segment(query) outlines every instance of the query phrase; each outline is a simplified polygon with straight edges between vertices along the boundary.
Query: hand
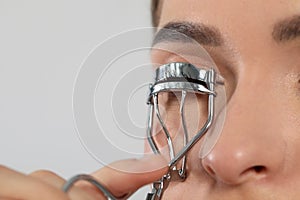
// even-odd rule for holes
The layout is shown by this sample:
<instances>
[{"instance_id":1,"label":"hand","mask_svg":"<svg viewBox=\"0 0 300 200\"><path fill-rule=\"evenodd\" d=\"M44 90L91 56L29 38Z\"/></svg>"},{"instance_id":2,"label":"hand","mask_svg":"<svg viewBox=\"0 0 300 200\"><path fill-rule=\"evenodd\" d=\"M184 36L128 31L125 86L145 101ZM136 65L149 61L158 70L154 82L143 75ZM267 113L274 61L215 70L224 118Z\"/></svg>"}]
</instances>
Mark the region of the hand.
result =
<instances>
[{"instance_id":1,"label":"hand","mask_svg":"<svg viewBox=\"0 0 300 200\"><path fill-rule=\"evenodd\" d=\"M101 192L93 186L85 182L80 182L66 194L61 189L65 182L65 180L54 173L49 171L42 170L34 172L28 175L25 175L0 165L0 200L18 200L22 199L31 200L54 200L94 200L105 199ZM148 184L162 177L167 170L167 162L160 156L153 156L139 160L132 159L128 160L118 161L95 172L92 175L107 188L117 197L127 196L135 192L139 188L146 184ZM140 173L128 173L130 172L142 172ZM121 171L115 170L116 169L121 169ZM157 169L154 171L151 169Z\"/></svg>"}]
</instances>

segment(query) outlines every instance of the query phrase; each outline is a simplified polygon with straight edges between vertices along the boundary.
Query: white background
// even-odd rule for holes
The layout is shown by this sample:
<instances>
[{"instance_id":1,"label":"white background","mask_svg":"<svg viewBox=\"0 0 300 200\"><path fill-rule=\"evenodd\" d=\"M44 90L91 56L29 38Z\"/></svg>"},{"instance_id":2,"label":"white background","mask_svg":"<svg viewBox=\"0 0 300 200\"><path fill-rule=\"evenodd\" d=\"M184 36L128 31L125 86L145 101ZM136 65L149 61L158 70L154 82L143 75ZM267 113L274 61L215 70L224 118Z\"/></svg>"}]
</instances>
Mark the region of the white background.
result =
<instances>
[{"instance_id":1,"label":"white background","mask_svg":"<svg viewBox=\"0 0 300 200\"><path fill-rule=\"evenodd\" d=\"M72 95L73 85L80 65L94 47L112 35L134 28L150 26L150 1L133 0L129 1L119 0L50 0L46 1L38 0L0 0L0 117L0 164L5 165L22 172L27 173L39 169L49 169L66 178L78 173L95 171L102 166L85 151L76 135L72 112ZM145 193L141 193L132 199L143 199Z\"/></svg>"}]
</instances>

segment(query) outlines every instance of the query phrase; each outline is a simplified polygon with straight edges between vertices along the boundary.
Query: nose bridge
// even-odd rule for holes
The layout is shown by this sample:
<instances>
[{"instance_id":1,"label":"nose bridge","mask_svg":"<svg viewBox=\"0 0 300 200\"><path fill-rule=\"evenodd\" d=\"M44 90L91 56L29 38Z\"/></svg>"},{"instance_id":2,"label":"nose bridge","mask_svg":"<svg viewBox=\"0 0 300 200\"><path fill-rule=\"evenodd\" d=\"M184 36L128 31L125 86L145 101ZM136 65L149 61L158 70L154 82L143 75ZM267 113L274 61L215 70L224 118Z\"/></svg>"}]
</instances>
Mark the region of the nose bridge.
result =
<instances>
[{"instance_id":1,"label":"nose bridge","mask_svg":"<svg viewBox=\"0 0 300 200\"><path fill-rule=\"evenodd\" d=\"M227 106L227 111L226 118L222 132L218 141L213 149L206 157L202 159L202 164L208 173L217 180L231 184L238 184L253 179L258 179L270 174L279 168L283 159L284 147L283 141L277 136L276 131L280 130L276 124L272 124L272 118L277 118L274 108L276 101L272 94L272 86L261 76L252 76L249 72L248 76L243 77L237 86L235 91L230 101Z\"/></svg>"},{"instance_id":2,"label":"nose bridge","mask_svg":"<svg viewBox=\"0 0 300 200\"><path fill-rule=\"evenodd\" d=\"M245 129L246 127L257 128L261 124L268 123L269 119L265 121L265 115L270 115L275 105L274 98L272 102L272 93L270 83L266 80L267 78L255 75L255 76L248 75L240 78L239 83L236 88L232 97L227 105L227 118L226 122L229 123L235 121L239 122L236 128L240 128Z\"/></svg>"}]
</instances>

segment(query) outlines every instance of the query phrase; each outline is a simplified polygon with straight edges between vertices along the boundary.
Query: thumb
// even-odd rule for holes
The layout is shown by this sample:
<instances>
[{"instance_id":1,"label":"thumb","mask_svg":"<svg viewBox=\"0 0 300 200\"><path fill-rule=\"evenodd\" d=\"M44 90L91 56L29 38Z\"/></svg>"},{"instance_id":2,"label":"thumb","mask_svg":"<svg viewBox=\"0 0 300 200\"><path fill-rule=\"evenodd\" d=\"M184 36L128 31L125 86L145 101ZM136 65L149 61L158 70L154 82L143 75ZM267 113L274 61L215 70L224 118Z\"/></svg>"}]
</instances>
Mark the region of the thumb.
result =
<instances>
[{"instance_id":1,"label":"thumb","mask_svg":"<svg viewBox=\"0 0 300 200\"><path fill-rule=\"evenodd\" d=\"M108 188L113 195L117 197L121 197L133 194L136 190L145 185L153 182L161 178L165 174L167 173L168 168L168 164L166 160L162 156L158 155L151 155L138 160L134 159L124 160L115 162L93 173L92 175L95 178L107 188Z\"/></svg>"}]
</instances>

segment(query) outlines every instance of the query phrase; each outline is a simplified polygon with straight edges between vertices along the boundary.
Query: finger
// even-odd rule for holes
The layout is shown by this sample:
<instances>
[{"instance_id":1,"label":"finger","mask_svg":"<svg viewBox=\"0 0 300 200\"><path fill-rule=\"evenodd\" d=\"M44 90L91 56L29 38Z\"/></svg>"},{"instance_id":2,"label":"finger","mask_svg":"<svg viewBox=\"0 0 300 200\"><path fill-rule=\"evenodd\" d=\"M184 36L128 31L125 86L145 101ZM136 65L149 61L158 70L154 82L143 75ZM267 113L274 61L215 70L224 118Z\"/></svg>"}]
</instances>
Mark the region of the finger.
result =
<instances>
[{"instance_id":1,"label":"finger","mask_svg":"<svg viewBox=\"0 0 300 200\"><path fill-rule=\"evenodd\" d=\"M43 181L44 182L53 186L57 188L62 188L65 182L65 180L53 172L46 170L37 170L39 171L35 171L29 174L28 175L28 176L36 178Z\"/></svg>"},{"instance_id":2,"label":"finger","mask_svg":"<svg viewBox=\"0 0 300 200\"><path fill-rule=\"evenodd\" d=\"M31 177L32 177L36 178L61 190L63 186L66 182L65 180L53 172L45 170L38 170L28 175ZM96 197L93 192L85 191L81 189L78 187L73 187L68 193L69 197L73 200L81 200L83 199L88 200L92 200L99 199L99 195L98 193Z\"/></svg>"},{"instance_id":3,"label":"finger","mask_svg":"<svg viewBox=\"0 0 300 200\"><path fill-rule=\"evenodd\" d=\"M0 196L0 200L18 200L18 199L6 198L6 197L2 197ZM21 200L19 199L19 200Z\"/></svg>"},{"instance_id":4,"label":"finger","mask_svg":"<svg viewBox=\"0 0 300 200\"><path fill-rule=\"evenodd\" d=\"M16 199L20 199L41 200L39 199L48 200L54 200L52 199L61 200L69 200L69 198L61 191L56 188L34 178L25 175L15 171L3 166L0 166L0 196L7 198Z\"/></svg>"},{"instance_id":5,"label":"finger","mask_svg":"<svg viewBox=\"0 0 300 200\"><path fill-rule=\"evenodd\" d=\"M168 168L166 160L161 156L154 155L152 156L148 156L140 160L134 159L119 161L115 162L110 165L105 167L98 171L93 173L92 175L107 188L109 188L110 192L117 197L121 197L125 195L131 194L141 187L145 185L153 182L159 179L166 173Z\"/></svg>"}]
</instances>

